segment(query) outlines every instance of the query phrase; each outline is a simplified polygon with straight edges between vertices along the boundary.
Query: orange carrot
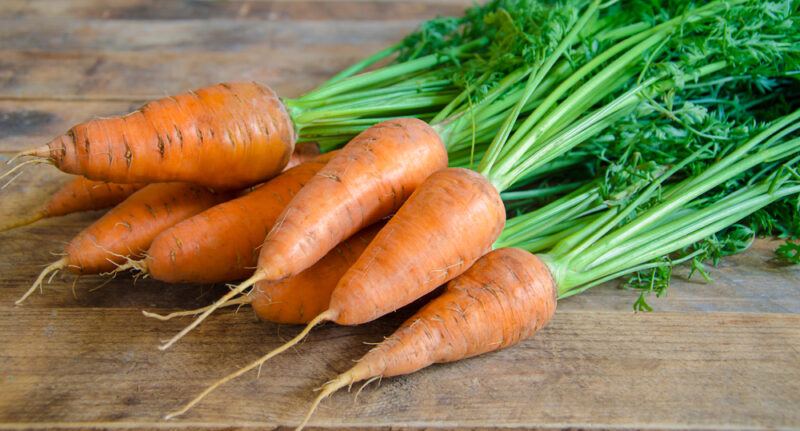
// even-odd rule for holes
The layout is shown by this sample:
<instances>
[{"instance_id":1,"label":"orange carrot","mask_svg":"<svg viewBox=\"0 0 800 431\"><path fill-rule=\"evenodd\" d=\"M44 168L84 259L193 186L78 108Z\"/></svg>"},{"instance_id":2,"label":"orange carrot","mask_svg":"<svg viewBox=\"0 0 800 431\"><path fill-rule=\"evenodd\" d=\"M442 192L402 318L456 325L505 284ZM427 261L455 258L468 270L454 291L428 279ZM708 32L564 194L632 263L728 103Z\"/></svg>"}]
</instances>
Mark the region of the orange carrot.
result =
<instances>
[{"instance_id":1,"label":"orange carrot","mask_svg":"<svg viewBox=\"0 0 800 431\"><path fill-rule=\"evenodd\" d=\"M186 282L201 283L212 283L236 280L248 277L254 272L257 263L259 247L285 207L296 193L322 168L336 152L319 156L314 160L292 168L245 195L210 208L163 231L154 239L147 252L145 259L126 265L144 272L158 280L174 283Z\"/></svg>"},{"instance_id":2,"label":"orange carrot","mask_svg":"<svg viewBox=\"0 0 800 431\"><path fill-rule=\"evenodd\" d=\"M34 291L41 286L46 276L60 270L65 269L78 274L94 274L112 270L118 265L124 263L127 259L139 257L157 235L165 229L224 200L227 196L221 193L214 193L205 187L182 183L159 183L149 185L136 192L80 233L66 246L64 257L45 268L33 285L16 303L20 304Z\"/></svg>"},{"instance_id":3,"label":"orange carrot","mask_svg":"<svg viewBox=\"0 0 800 431\"><path fill-rule=\"evenodd\" d=\"M75 126L66 133L43 146L20 154L46 160L65 172L81 175L94 180L122 183L183 181L223 189L242 188L267 179L279 173L287 163L292 153L296 137L292 121L283 104L272 90L257 82L219 84L148 103L138 110L121 117L95 119Z\"/></svg>"},{"instance_id":4,"label":"orange carrot","mask_svg":"<svg viewBox=\"0 0 800 431\"><path fill-rule=\"evenodd\" d=\"M218 386L252 369L259 367L266 361L301 341L313 327L326 320L345 325L356 325L370 321L409 304L465 272L477 260L488 251L501 232L505 221L505 210L499 193L482 175L466 169L448 168L434 173L420 185L398 212L392 217L338 282L331 295L327 309L318 314L297 336L248 365L217 381L183 408L169 417L182 414ZM222 299L229 300L232 296L227 295Z\"/></svg>"},{"instance_id":5,"label":"orange carrot","mask_svg":"<svg viewBox=\"0 0 800 431\"><path fill-rule=\"evenodd\" d=\"M339 243L360 230L397 211L410 194L432 173L447 166L447 153L437 133L423 121L415 119L396 119L380 123L363 132L351 141L300 191L283 212L277 224L266 237L259 258L259 269L253 279L273 281L297 274L317 262Z\"/></svg>"},{"instance_id":6,"label":"orange carrot","mask_svg":"<svg viewBox=\"0 0 800 431\"><path fill-rule=\"evenodd\" d=\"M337 246L315 265L295 276L276 282L258 282L251 292L227 301L223 306L251 304L257 316L266 321L285 324L304 324L328 307L331 294L338 281L364 250L377 233L383 224L379 223L363 230ZM198 309L178 311L165 315L148 312L142 312L145 316L163 320L169 320L175 317L198 315L211 307L207 306Z\"/></svg>"},{"instance_id":7,"label":"orange carrot","mask_svg":"<svg viewBox=\"0 0 800 431\"><path fill-rule=\"evenodd\" d=\"M250 294L252 307L257 315L265 321L288 324L305 324L329 307L331 295L338 282L364 251L384 224L380 223L363 230L340 244L314 265L297 275L277 282L258 282Z\"/></svg>"},{"instance_id":8,"label":"orange carrot","mask_svg":"<svg viewBox=\"0 0 800 431\"><path fill-rule=\"evenodd\" d=\"M538 257L522 249L508 248L492 251L480 259L466 272L448 284L443 294L430 302L409 319L393 334L363 356L351 369L325 384L298 430L305 425L321 400L338 390L359 381L412 373L435 363L451 362L512 346L531 336L550 321L556 309L557 288L549 269Z\"/></svg>"},{"instance_id":9,"label":"orange carrot","mask_svg":"<svg viewBox=\"0 0 800 431\"><path fill-rule=\"evenodd\" d=\"M354 138L336 155L298 193L284 210L263 243L258 260L258 268L252 276L218 300L214 305L221 305L259 281L277 281L298 274L318 261L338 244L363 228L397 211L406 199L431 174L447 166L447 152L437 133L425 122L410 117L383 122L371 127ZM178 334L159 348L166 349L196 326L215 310L212 306Z\"/></svg>"},{"instance_id":10,"label":"orange carrot","mask_svg":"<svg viewBox=\"0 0 800 431\"><path fill-rule=\"evenodd\" d=\"M111 207L121 202L136 191L144 186L144 184L120 184L89 180L84 177L78 176L61 187L45 204L40 210L35 212L31 217L15 221L11 224L0 228L0 232L29 224L44 218L57 217L77 212L103 209Z\"/></svg>"}]
</instances>

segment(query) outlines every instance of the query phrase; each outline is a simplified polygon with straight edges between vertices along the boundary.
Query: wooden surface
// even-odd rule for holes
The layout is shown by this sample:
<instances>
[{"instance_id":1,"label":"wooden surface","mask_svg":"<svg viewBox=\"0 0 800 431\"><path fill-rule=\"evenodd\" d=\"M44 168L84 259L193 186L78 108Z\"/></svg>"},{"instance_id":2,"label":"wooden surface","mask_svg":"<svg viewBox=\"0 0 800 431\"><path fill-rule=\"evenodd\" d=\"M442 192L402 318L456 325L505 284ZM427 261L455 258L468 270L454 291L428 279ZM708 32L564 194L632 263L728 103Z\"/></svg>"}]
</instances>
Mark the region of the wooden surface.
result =
<instances>
[{"instance_id":1,"label":"wooden surface","mask_svg":"<svg viewBox=\"0 0 800 431\"><path fill-rule=\"evenodd\" d=\"M560 303L554 322L536 337L510 349L453 364L436 366L411 376L389 379L365 389L354 404L352 394L340 393L322 405L312 424L329 428L489 428L589 428L800 429L800 270L772 261L773 242L759 241L751 252L723 261L712 285L679 279L665 298L651 300L656 312L635 314L630 309L636 295L607 284ZM218 286L168 286L146 280L119 279L94 292L100 278L83 277L71 292L72 279L60 276L21 308L11 305L61 246L99 214L84 214L48 221L0 235L0 428L266 428L296 425L316 387L339 372L400 323L407 310L360 328L319 327L303 345L265 365L258 380L253 372L221 388L185 417L165 423L159 418L218 377L251 360L297 332L297 328L258 323L249 310L220 312L167 353L156 350L157 342L174 334L186 321L162 323L142 318L140 309L167 310L205 305L225 290ZM0 158L40 143L87 118L125 112L149 98L223 80L252 79L270 83L283 95L295 96L356 59L398 39L423 18L458 13L467 1L335 1L189 2L147 0L5 1L0 2ZM29 169L0 195L0 222L29 210L65 178L49 168Z\"/></svg>"}]
</instances>

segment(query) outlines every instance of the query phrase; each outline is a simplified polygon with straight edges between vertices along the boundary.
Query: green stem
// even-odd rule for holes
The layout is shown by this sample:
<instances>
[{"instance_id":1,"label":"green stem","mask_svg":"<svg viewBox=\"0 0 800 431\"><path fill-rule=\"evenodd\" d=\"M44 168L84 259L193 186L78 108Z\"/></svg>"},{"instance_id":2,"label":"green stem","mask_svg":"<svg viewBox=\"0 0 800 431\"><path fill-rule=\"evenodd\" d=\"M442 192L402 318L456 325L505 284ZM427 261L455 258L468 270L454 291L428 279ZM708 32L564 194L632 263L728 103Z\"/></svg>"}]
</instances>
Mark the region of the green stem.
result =
<instances>
[{"instance_id":1,"label":"green stem","mask_svg":"<svg viewBox=\"0 0 800 431\"><path fill-rule=\"evenodd\" d=\"M356 74L399 51L402 46L402 43L398 43L382 50L352 65L333 76L321 86L318 88L324 88L350 77Z\"/></svg>"},{"instance_id":2,"label":"green stem","mask_svg":"<svg viewBox=\"0 0 800 431\"><path fill-rule=\"evenodd\" d=\"M451 60L450 57L439 54L431 54L409 61L384 67L384 68L343 79L328 86L313 91L301 97L300 100L311 100L327 98L360 88L364 88L381 83L389 79L427 69ZM484 37L465 44L452 50L451 56L461 55L481 46L488 44L489 40Z\"/></svg>"}]
</instances>

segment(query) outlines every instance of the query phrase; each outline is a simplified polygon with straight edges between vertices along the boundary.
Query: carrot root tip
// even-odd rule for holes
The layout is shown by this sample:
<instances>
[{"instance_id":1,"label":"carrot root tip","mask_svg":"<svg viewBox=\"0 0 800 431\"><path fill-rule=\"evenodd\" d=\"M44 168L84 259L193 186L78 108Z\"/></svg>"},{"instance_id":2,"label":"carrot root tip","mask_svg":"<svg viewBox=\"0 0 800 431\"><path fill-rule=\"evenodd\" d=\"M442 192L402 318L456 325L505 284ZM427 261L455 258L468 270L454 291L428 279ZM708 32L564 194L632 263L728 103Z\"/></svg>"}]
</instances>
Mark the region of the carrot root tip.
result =
<instances>
[{"instance_id":1,"label":"carrot root tip","mask_svg":"<svg viewBox=\"0 0 800 431\"><path fill-rule=\"evenodd\" d=\"M207 306L191 310L183 310L174 312L164 315L143 310L142 312L145 317L152 318L163 321L170 320L177 317L190 316L195 316L208 310L212 305ZM237 298L231 299L217 308L249 304L252 300L248 295L244 295Z\"/></svg>"},{"instance_id":2,"label":"carrot root tip","mask_svg":"<svg viewBox=\"0 0 800 431\"><path fill-rule=\"evenodd\" d=\"M169 340L163 344L159 346L159 350L166 350L196 327L212 313L217 309L230 300L244 292L248 288L252 286L263 279L263 274L258 271L255 274L231 290L210 306L199 316L191 323Z\"/></svg>"},{"instance_id":3,"label":"carrot root tip","mask_svg":"<svg viewBox=\"0 0 800 431\"><path fill-rule=\"evenodd\" d=\"M46 211L38 211L31 216L24 218L20 218L10 223L0 227L0 233L20 227L28 225L42 219L46 216Z\"/></svg>"},{"instance_id":4,"label":"carrot root tip","mask_svg":"<svg viewBox=\"0 0 800 431\"><path fill-rule=\"evenodd\" d=\"M315 411L323 400L340 389L353 384L354 378L352 370L338 376L324 385L321 391L314 400L307 413L301 423L296 427L295 431L301 431L307 424Z\"/></svg>"},{"instance_id":5,"label":"carrot root tip","mask_svg":"<svg viewBox=\"0 0 800 431\"><path fill-rule=\"evenodd\" d=\"M50 264L42 271L33 284L15 303L15 305L21 305L32 293L38 289L43 290L43 285L47 276L50 275L50 281L55 276L56 272L66 267L68 263L68 259L65 257Z\"/></svg>"},{"instance_id":6,"label":"carrot root tip","mask_svg":"<svg viewBox=\"0 0 800 431\"><path fill-rule=\"evenodd\" d=\"M0 181L11 175L15 173L18 174L14 176L1 187L0 186L0 190L5 189L9 185L22 173L21 170L26 167L33 164L51 164L50 160L44 159L34 159L21 162L10 169L4 173L0 175ZM10 163L11 161L7 162Z\"/></svg>"},{"instance_id":7,"label":"carrot root tip","mask_svg":"<svg viewBox=\"0 0 800 431\"><path fill-rule=\"evenodd\" d=\"M313 327L324 321L330 320L332 316L335 317L335 313L328 311L320 314L314 319L296 336L284 344L266 354L258 359L228 375L214 382L196 397L180 409L165 416L165 419L170 419L181 415L185 413L218 387L226 383L255 368L260 368L265 362L290 348L303 340ZM208 313L207 309L204 313Z\"/></svg>"}]
</instances>

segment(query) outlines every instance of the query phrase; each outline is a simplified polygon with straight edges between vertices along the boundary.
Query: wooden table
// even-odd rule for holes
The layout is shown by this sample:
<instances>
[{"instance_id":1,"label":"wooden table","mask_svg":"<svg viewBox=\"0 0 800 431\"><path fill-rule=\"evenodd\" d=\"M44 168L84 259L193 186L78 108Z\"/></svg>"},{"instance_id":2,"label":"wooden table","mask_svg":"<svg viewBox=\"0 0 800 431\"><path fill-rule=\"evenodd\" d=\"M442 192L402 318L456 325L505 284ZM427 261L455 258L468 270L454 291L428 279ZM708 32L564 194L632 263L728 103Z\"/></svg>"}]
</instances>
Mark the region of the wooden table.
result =
<instances>
[{"instance_id":1,"label":"wooden table","mask_svg":"<svg viewBox=\"0 0 800 431\"><path fill-rule=\"evenodd\" d=\"M553 323L536 337L510 349L396 378L366 388L355 403L352 394L340 393L322 405L312 424L330 428L494 428L800 428L800 271L772 261L773 242L759 241L751 252L723 261L712 284L678 278L667 297L652 301L655 313L632 313L635 294L608 284L561 303ZM157 342L175 333L186 321L162 323L143 318L139 309L164 310L202 306L225 289L206 286L168 286L150 281L121 278L94 292L100 278L83 277L71 292L72 278L60 276L22 307L11 305L61 246L98 214L83 214L47 221L0 236L0 428L266 428L296 424L312 397L312 389L339 372L400 323L407 311L358 328L321 327L297 348L265 365L258 379L253 372L221 388L184 418L166 422L160 416L189 398L214 379L244 364L297 332L297 328L258 323L249 310L220 312L167 353L156 350ZM366 1L285 1L198 3L127 0L32 1L4 0L0 5L0 153L5 159L16 151L42 143L84 118L127 112L148 99L224 80L256 80L268 83L285 95L297 95L351 62L396 40L422 20L440 14L457 14L468 0ZM50 168L29 169L0 195L0 221L29 210L65 178Z\"/></svg>"}]
</instances>

